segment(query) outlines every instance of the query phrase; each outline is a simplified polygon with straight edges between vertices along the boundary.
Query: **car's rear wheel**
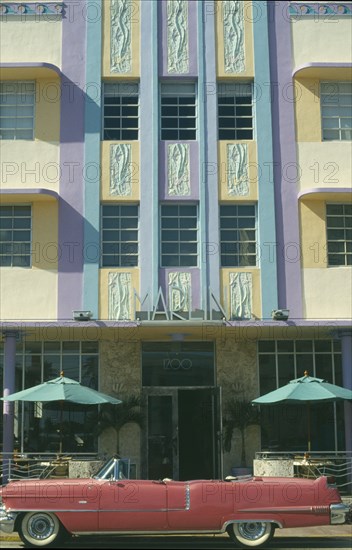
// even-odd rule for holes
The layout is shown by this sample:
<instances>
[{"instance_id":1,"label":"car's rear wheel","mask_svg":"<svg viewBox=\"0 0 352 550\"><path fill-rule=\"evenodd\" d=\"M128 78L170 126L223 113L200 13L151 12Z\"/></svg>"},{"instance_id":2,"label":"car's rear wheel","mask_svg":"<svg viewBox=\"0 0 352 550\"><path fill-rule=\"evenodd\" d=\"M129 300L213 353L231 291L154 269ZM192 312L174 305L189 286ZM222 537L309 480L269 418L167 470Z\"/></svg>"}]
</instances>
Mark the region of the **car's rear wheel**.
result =
<instances>
[{"instance_id":1,"label":"car's rear wheel","mask_svg":"<svg viewBox=\"0 0 352 550\"><path fill-rule=\"evenodd\" d=\"M59 543L62 539L63 529L58 519L54 514L46 512L31 512L25 514L20 521L18 532L21 539L27 546L38 547L48 546Z\"/></svg>"},{"instance_id":2,"label":"car's rear wheel","mask_svg":"<svg viewBox=\"0 0 352 550\"><path fill-rule=\"evenodd\" d=\"M229 526L228 531L229 536L241 546L243 547L258 548L270 541L274 534L275 528L273 524L266 522L254 522L233 523Z\"/></svg>"}]
</instances>

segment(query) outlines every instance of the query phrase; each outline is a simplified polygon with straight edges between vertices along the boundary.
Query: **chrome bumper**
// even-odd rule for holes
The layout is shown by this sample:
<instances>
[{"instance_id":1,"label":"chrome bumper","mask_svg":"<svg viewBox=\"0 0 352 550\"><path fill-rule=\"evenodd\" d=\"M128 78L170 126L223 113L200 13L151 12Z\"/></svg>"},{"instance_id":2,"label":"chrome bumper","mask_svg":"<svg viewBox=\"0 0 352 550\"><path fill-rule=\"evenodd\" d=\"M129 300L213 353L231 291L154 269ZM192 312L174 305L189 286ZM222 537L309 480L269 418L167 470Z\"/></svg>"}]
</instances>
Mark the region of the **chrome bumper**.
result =
<instances>
[{"instance_id":1,"label":"chrome bumper","mask_svg":"<svg viewBox=\"0 0 352 550\"><path fill-rule=\"evenodd\" d=\"M17 516L17 513L13 512L7 512L4 507L5 506L1 506L0 509L0 531L2 531L5 533L9 534L13 532L14 530L15 521Z\"/></svg>"},{"instance_id":2,"label":"chrome bumper","mask_svg":"<svg viewBox=\"0 0 352 550\"><path fill-rule=\"evenodd\" d=\"M347 505L343 503L338 503L340 504L334 504L330 505L330 524L334 525L337 524L342 524L346 523L350 514L350 507Z\"/></svg>"}]
</instances>

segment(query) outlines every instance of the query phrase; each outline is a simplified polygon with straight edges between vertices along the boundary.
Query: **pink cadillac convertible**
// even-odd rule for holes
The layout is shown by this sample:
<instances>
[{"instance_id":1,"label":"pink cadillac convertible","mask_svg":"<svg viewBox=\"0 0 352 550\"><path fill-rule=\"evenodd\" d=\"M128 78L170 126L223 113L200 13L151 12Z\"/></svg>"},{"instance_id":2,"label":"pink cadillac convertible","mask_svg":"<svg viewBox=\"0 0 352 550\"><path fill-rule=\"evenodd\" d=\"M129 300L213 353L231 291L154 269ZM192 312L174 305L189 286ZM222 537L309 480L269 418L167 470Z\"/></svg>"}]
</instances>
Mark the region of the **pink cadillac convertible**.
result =
<instances>
[{"instance_id":1,"label":"pink cadillac convertible","mask_svg":"<svg viewBox=\"0 0 352 550\"><path fill-rule=\"evenodd\" d=\"M112 534L199 534L227 532L233 540L243 547L260 547L272 538L275 528L315 526L346 523L350 508L342 502L338 491L331 478L321 477L315 480L292 478L247 477L216 480L174 481L170 479L156 480L128 480L128 460L113 458L93 477L88 479L46 479L11 481L1 489L0 528L6 532L17 531L26 546L44 547L59 543L67 535Z\"/></svg>"}]
</instances>

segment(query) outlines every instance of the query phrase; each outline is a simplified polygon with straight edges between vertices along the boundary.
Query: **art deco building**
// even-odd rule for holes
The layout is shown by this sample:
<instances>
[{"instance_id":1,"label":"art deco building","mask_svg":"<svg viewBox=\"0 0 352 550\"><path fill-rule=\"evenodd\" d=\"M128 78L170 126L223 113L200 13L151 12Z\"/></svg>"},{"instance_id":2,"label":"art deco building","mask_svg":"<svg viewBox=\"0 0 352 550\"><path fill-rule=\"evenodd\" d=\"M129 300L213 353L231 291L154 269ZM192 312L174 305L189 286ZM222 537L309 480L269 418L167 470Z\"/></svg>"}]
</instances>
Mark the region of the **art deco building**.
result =
<instances>
[{"instance_id":1,"label":"art deco building","mask_svg":"<svg viewBox=\"0 0 352 550\"><path fill-rule=\"evenodd\" d=\"M308 372L312 375L351 388L351 220L351 2L186 1L182 0L68 0L64 1L0 1L1 33L0 135L1 139L1 306L3 385L5 394L46 381L64 371L67 376L127 401L132 396L140 396L144 424L124 424L117 439L113 426L98 436L96 409L73 406L67 414L64 452L119 452L132 458L139 476L160 478L160 472L176 479L217 477L241 462L241 433L235 429L230 452L224 452L221 437L223 415L232 399L247 402ZM24 451L56 451L58 408L19 402L14 408L5 403L3 421L4 451L12 451L14 443ZM266 449L305 451L307 439L305 409L274 407L262 411L261 425L245 427L246 462L250 465L255 452ZM351 407L341 403L315 406L312 415L312 450L351 450Z\"/></svg>"}]
</instances>

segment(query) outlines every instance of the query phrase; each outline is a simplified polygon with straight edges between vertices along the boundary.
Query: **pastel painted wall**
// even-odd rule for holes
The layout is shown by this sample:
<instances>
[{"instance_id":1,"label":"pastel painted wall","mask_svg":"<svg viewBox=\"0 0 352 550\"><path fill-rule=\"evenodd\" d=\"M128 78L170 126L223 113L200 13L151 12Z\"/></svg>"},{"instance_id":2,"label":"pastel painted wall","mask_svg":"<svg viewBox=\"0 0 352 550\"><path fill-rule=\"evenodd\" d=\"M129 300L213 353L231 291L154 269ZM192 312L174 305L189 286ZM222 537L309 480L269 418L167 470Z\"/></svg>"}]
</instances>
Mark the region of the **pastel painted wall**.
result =
<instances>
[{"instance_id":1,"label":"pastel painted wall","mask_svg":"<svg viewBox=\"0 0 352 550\"><path fill-rule=\"evenodd\" d=\"M110 0L102 2L103 26L103 59L102 74L103 78L111 77L135 78L140 77L140 25L141 13L140 0Z\"/></svg>"},{"instance_id":2,"label":"pastel painted wall","mask_svg":"<svg viewBox=\"0 0 352 550\"><path fill-rule=\"evenodd\" d=\"M99 274L99 319L121 320L132 319L134 316L133 312L134 304L134 288L139 295L140 282L140 272L138 268L130 269L126 268L101 268ZM118 276L114 279L113 274L126 274L119 280ZM136 310L140 310L140 305L137 299L136 304Z\"/></svg>"},{"instance_id":3,"label":"pastel painted wall","mask_svg":"<svg viewBox=\"0 0 352 550\"><path fill-rule=\"evenodd\" d=\"M238 142L218 141L218 148L219 168L218 172L219 182L219 200L224 201L254 201L258 200L258 168L257 159L256 142L252 141L245 142L245 141ZM236 155L236 150L234 162L229 167L229 158L234 150L232 145L240 145L245 152L245 157L242 168L238 166L240 154Z\"/></svg>"},{"instance_id":4,"label":"pastel painted wall","mask_svg":"<svg viewBox=\"0 0 352 550\"><path fill-rule=\"evenodd\" d=\"M258 17L258 13L254 13L252 2L247 0L245 1L240 0L237 2L222 0L214 3L216 23L217 53L217 77L223 79L236 77L245 78L254 76L253 53L253 17ZM231 55L231 51L234 58L233 70L225 65L225 49L227 60ZM243 57L243 63L236 65L235 56ZM206 17L210 17L213 15L207 11ZM234 14L238 12L238 17Z\"/></svg>"},{"instance_id":5,"label":"pastel painted wall","mask_svg":"<svg viewBox=\"0 0 352 550\"><path fill-rule=\"evenodd\" d=\"M327 251L325 209L325 200L308 200L300 202L301 244L304 317L314 319L350 319L352 312L352 275L351 268L342 266L332 267L327 267ZM334 201L338 200L335 194Z\"/></svg>"},{"instance_id":6,"label":"pastel painted wall","mask_svg":"<svg viewBox=\"0 0 352 550\"><path fill-rule=\"evenodd\" d=\"M261 295L261 285L260 270L259 268L247 267L239 268L236 267L232 268L223 268L220 270L221 288L221 305L226 308L227 315L231 318L231 314L233 315L235 310L242 312L249 312L249 317L245 318L262 318ZM236 288L231 289L231 286L236 286L236 283L232 274L249 274L248 287L242 282L242 294L236 298ZM236 303L239 297L241 303Z\"/></svg>"},{"instance_id":7,"label":"pastel painted wall","mask_svg":"<svg viewBox=\"0 0 352 550\"><path fill-rule=\"evenodd\" d=\"M0 37L1 63L16 62L24 63L29 62L44 62L53 64L61 68L62 21L61 15L46 15L43 17L14 17L8 16L3 19Z\"/></svg>"},{"instance_id":8,"label":"pastel painted wall","mask_svg":"<svg viewBox=\"0 0 352 550\"><path fill-rule=\"evenodd\" d=\"M140 162L139 151L140 145L138 141L130 142L120 142L103 141L101 144L101 201L108 201L129 202L139 200L140 194ZM129 159L125 166L118 170L119 160L114 161L112 157L118 156L122 157L122 151L119 151L119 146L125 147L129 147ZM123 194L126 189L128 194Z\"/></svg>"},{"instance_id":9,"label":"pastel painted wall","mask_svg":"<svg viewBox=\"0 0 352 550\"><path fill-rule=\"evenodd\" d=\"M352 49L352 42L351 21L350 17L336 16L325 16L313 17L300 17L297 19L292 18L291 21L293 52L293 67L299 67L310 62L350 62L350 53Z\"/></svg>"}]
</instances>

